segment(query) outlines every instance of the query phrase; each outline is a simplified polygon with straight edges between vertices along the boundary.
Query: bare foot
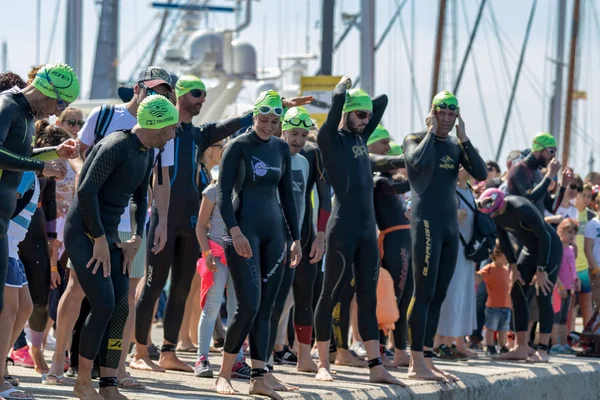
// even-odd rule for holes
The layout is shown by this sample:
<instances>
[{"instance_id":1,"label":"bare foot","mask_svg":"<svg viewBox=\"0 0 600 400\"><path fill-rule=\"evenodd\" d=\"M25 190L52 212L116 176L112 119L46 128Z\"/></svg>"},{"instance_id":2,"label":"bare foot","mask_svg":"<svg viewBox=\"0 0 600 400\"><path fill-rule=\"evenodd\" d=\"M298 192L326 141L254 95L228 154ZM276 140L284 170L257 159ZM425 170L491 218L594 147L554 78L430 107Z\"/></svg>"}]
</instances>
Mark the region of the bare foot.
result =
<instances>
[{"instance_id":1,"label":"bare foot","mask_svg":"<svg viewBox=\"0 0 600 400\"><path fill-rule=\"evenodd\" d=\"M73 394L80 400L104 400L104 398L98 394L95 390L92 385L91 381L86 385L76 382L73 390Z\"/></svg>"},{"instance_id":2,"label":"bare foot","mask_svg":"<svg viewBox=\"0 0 600 400\"><path fill-rule=\"evenodd\" d=\"M525 360L529 357L528 350L528 346L521 346L517 345L514 349L506 353L492 356L493 359L500 360Z\"/></svg>"},{"instance_id":3,"label":"bare foot","mask_svg":"<svg viewBox=\"0 0 600 400\"><path fill-rule=\"evenodd\" d=\"M537 350L533 356L527 358L527 362L534 363L545 363L549 362L549 357L546 351L538 350Z\"/></svg>"},{"instance_id":4,"label":"bare foot","mask_svg":"<svg viewBox=\"0 0 600 400\"><path fill-rule=\"evenodd\" d=\"M119 392L117 387L101 387L103 388L99 388L99 392L103 399L106 400L127 400L128 398Z\"/></svg>"},{"instance_id":5,"label":"bare foot","mask_svg":"<svg viewBox=\"0 0 600 400\"><path fill-rule=\"evenodd\" d=\"M299 359L296 370L297 369L298 372L306 372L315 373L318 371L318 367L316 363L311 359L303 360L305 359Z\"/></svg>"},{"instance_id":6,"label":"bare foot","mask_svg":"<svg viewBox=\"0 0 600 400\"><path fill-rule=\"evenodd\" d=\"M432 371L437 374L442 376L447 380L450 382L457 382L460 380L457 376L439 369L439 368L433 366Z\"/></svg>"},{"instance_id":7,"label":"bare foot","mask_svg":"<svg viewBox=\"0 0 600 400\"><path fill-rule=\"evenodd\" d=\"M183 352L195 352L197 351L197 347L190 341L184 342L181 341L177 343L176 351Z\"/></svg>"},{"instance_id":8,"label":"bare foot","mask_svg":"<svg viewBox=\"0 0 600 400\"><path fill-rule=\"evenodd\" d=\"M409 379L421 380L432 381L447 382L447 380L444 376L436 374L430 369L424 365L422 366L415 366L414 364L409 367L408 374Z\"/></svg>"},{"instance_id":9,"label":"bare foot","mask_svg":"<svg viewBox=\"0 0 600 400\"><path fill-rule=\"evenodd\" d=\"M266 373L264 376L264 382L275 391L281 391L285 392L298 391L300 388L296 386L288 384L279 380L271 373Z\"/></svg>"},{"instance_id":10,"label":"bare foot","mask_svg":"<svg viewBox=\"0 0 600 400\"><path fill-rule=\"evenodd\" d=\"M25 391L16 389L9 383L5 381L3 385L0 385L0 392L9 392L4 395L6 396L10 396L10 399L28 398L32 398L32 394ZM4 399L4 398L0 396L0 399Z\"/></svg>"},{"instance_id":11,"label":"bare foot","mask_svg":"<svg viewBox=\"0 0 600 400\"><path fill-rule=\"evenodd\" d=\"M254 395L261 395L269 397L276 400L283 400L283 398L267 385L263 379L250 379L249 394Z\"/></svg>"},{"instance_id":12,"label":"bare foot","mask_svg":"<svg viewBox=\"0 0 600 400\"><path fill-rule=\"evenodd\" d=\"M184 362L179 359L174 352L165 352L161 353L158 365L165 369L170 370L186 372L192 372L195 370L191 366Z\"/></svg>"},{"instance_id":13,"label":"bare foot","mask_svg":"<svg viewBox=\"0 0 600 400\"><path fill-rule=\"evenodd\" d=\"M398 385L404 388L406 385L393 376L382 366L378 366L370 369L370 374L369 381L373 383L383 383L387 384Z\"/></svg>"},{"instance_id":14,"label":"bare foot","mask_svg":"<svg viewBox=\"0 0 600 400\"><path fill-rule=\"evenodd\" d=\"M349 351L344 349L338 349L335 361L335 365L341 365L355 367L363 368L367 366L367 362L356 357Z\"/></svg>"},{"instance_id":15,"label":"bare foot","mask_svg":"<svg viewBox=\"0 0 600 400\"><path fill-rule=\"evenodd\" d=\"M385 369L391 369L396 368L396 367L391 360L390 360L386 357L382 355L381 356L382 361Z\"/></svg>"},{"instance_id":16,"label":"bare foot","mask_svg":"<svg viewBox=\"0 0 600 400\"><path fill-rule=\"evenodd\" d=\"M156 364L151 360L149 356L144 358L138 358L140 359L135 358L130 362L129 367L133 369L145 371L162 372L166 372L165 368L162 367Z\"/></svg>"},{"instance_id":17,"label":"bare foot","mask_svg":"<svg viewBox=\"0 0 600 400\"><path fill-rule=\"evenodd\" d=\"M231 380L223 377L219 376L215 384L216 392L220 394L228 395L232 395L236 394L236 392L233 388L231 384Z\"/></svg>"},{"instance_id":18,"label":"bare foot","mask_svg":"<svg viewBox=\"0 0 600 400\"><path fill-rule=\"evenodd\" d=\"M528 346L528 354L529 356L533 356L536 352L536 350L531 347Z\"/></svg>"},{"instance_id":19,"label":"bare foot","mask_svg":"<svg viewBox=\"0 0 600 400\"><path fill-rule=\"evenodd\" d=\"M328 368L323 367L319 367L316 376L315 375L316 380L321 381L333 381L333 379L330 372Z\"/></svg>"},{"instance_id":20,"label":"bare foot","mask_svg":"<svg viewBox=\"0 0 600 400\"><path fill-rule=\"evenodd\" d=\"M410 364L410 357L406 351L396 350L395 349L395 354L394 358L393 365L397 367L408 367Z\"/></svg>"},{"instance_id":21,"label":"bare foot","mask_svg":"<svg viewBox=\"0 0 600 400\"><path fill-rule=\"evenodd\" d=\"M48 373L50 369L49 368L44 358L43 350L34 346L30 346L29 351L31 356L34 361L35 371L42 374Z\"/></svg>"}]
</instances>

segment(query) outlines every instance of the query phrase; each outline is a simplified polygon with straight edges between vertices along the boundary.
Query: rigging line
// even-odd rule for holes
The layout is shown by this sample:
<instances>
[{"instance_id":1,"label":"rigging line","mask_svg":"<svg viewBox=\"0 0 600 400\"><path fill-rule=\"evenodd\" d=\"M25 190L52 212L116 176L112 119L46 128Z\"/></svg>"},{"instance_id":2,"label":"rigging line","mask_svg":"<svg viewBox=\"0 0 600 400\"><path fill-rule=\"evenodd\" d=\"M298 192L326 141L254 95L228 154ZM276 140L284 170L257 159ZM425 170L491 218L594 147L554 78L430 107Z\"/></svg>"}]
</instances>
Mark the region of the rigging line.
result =
<instances>
[{"instance_id":1,"label":"rigging line","mask_svg":"<svg viewBox=\"0 0 600 400\"><path fill-rule=\"evenodd\" d=\"M411 59L408 48L408 41L401 14L398 19L398 23L401 30L405 53L406 58L409 63L409 67L411 83L415 95L416 101L417 106L416 106L419 116L420 121L424 121L423 111L420 106L421 104L418 87L417 87L415 75L415 71L411 62L410 63ZM399 0L396 0L397 5Z\"/></svg>"},{"instance_id":2,"label":"rigging line","mask_svg":"<svg viewBox=\"0 0 600 400\"><path fill-rule=\"evenodd\" d=\"M62 0L57 0L55 9L54 20L55 24L52 24L52 27L49 40L48 47L47 51L46 60L50 60L51 55L54 43L54 38L56 30L58 17L59 17L60 7Z\"/></svg>"},{"instance_id":3,"label":"rigging line","mask_svg":"<svg viewBox=\"0 0 600 400\"><path fill-rule=\"evenodd\" d=\"M131 55L133 54L133 48L135 48L145 36L149 34L151 30L151 26L160 18L160 14L156 14L146 25L131 42L125 49L117 59L115 64L119 65ZM154 47L154 41L151 41L146 49L148 50ZM146 54L147 52L143 53Z\"/></svg>"},{"instance_id":4,"label":"rigging line","mask_svg":"<svg viewBox=\"0 0 600 400\"><path fill-rule=\"evenodd\" d=\"M490 13L492 21L488 21L488 23L498 30L499 36L501 41L508 43L508 47L512 52L507 52L511 59L511 60L516 61L518 57L518 52L508 37L498 23L495 14L493 3L490 3ZM537 94L541 97L540 91L544 90L542 83L537 79L537 74L531 70L528 64L524 63L525 73L524 77L534 90L537 90ZM544 94L547 96L549 94Z\"/></svg>"},{"instance_id":5,"label":"rigging line","mask_svg":"<svg viewBox=\"0 0 600 400\"><path fill-rule=\"evenodd\" d=\"M521 70L522 70L523 62L527 47L535 13L537 5L537 0L534 0L532 6L526 30L526 33L522 48L521 54L514 81L510 100L508 104L508 108L499 144L496 155L496 161L498 161L502 148L509 120L514 98L516 93L517 88Z\"/></svg>"},{"instance_id":6,"label":"rigging line","mask_svg":"<svg viewBox=\"0 0 600 400\"><path fill-rule=\"evenodd\" d=\"M491 133L492 132L488 116L484 97L483 95L481 82L478 68L476 59L475 50L471 54L472 62L478 93L480 100L484 122L486 128L488 139L488 143L490 147L491 154L494 154L493 141ZM463 13L465 20L465 29L468 35L470 29L468 26L468 19L469 21L465 0L462 0L462 5ZM458 5L456 1L455 6Z\"/></svg>"},{"instance_id":7,"label":"rigging line","mask_svg":"<svg viewBox=\"0 0 600 400\"><path fill-rule=\"evenodd\" d=\"M459 71L458 75L456 78L454 87L453 92L455 96L459 88L470 53L479 27L484 8L485 8L486 0L482 0L479 9L470 37ZM458 4L455 2L454 7Z\"/></svg>"}]
</instances>

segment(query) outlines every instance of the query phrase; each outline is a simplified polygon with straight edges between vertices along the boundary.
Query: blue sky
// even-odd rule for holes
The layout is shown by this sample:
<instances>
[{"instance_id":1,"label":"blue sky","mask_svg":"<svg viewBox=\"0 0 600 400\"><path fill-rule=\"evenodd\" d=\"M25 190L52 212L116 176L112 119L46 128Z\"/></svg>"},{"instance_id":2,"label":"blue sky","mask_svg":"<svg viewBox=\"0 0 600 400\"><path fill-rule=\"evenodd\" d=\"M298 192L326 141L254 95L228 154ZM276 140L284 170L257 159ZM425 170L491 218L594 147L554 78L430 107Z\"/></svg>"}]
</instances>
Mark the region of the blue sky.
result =
<instances>
[{"instance_id":1,"label":"blue sky","mask_svg":"<svg viewBox=\"0 0 600 400\"><path fill-rule=\"evenodd\" d=\"M491 0L488 4L473 48L490 129L486 125L475 77L472 60L467 65L461 86L457 94L469 136L485 158L494 158L501 130L517 59L524 36L532 0L506 0L499 2ZM395 25L376 56L375 94L387 93L391 100L383 123L399 141L413 129L422 128L419 111L426 116L431 89L431 79L438 0L409 0L401 15L410 42L411 3L415 3L415 55L416 81L421 102L411 117L411 84L399 23ZM549 129L548 116L548 95L552 89L553 66L545 57L553 57L557 0L539 0L512 116L500 161L514 148L525 148L535 132ZM253 22L240 38L255 45L259 66L276 66L278 54L304 52L307 33L310 38L310 51L320 55L320 20L321 0L263 0L253 2ZM586 8L581 37L581 64L579 89L588 91L588 99L577 103L576 115L577 123L573 138L571 164L583 174L588 172L589 152L600 143L594 119L591 115L598 87L592 72L600 67L599 47L600 27L591 0L581 0ZM0 39L8 42L10 69L24 76L36 58L35 14L36 0L11 1L10 13L0 14ZM150 23L157 13L148 0L122 0L119 78L125 80L156 31L158 23ZM42 0L41 61L62 61L64 56L64 27L66 0ZM466 27L472 28L480 0L447 0L450 4L457 2L457 40L455 65L451 62L452 44L448 45L442 89L451 88L452 69L458 69L466 47L468 36ZM92 0L84 0L83 70L81 77L84 96L88 95L95 50L99 11ZM334 74L359 76L359 31L354 29L334 57ZM376 0L376 35L378 39L401 0ZM342 32L341 12L356 13L360 7L360 0L336 0L336 37ZM494 9L501 36L505 42L504 54L510 73L506 76L496 36L491 24L490 3ZM215 29L234 27L233 16L211 13L208 24ZM572 0L568 0L567 37L570 33ZM234 5L232 0L214 0L213 5ZM319 64L317 60L311 64L310 72L316 70ZM60 3L58 19L54 20L56 4ZM568 60L569 43L567 39L564 60ZM56 28L53 41L50 35L55 24ZM465 24L464 11L469 15ZM447 18L452 18L451 9Z\"/></svg>"}]
</instances>

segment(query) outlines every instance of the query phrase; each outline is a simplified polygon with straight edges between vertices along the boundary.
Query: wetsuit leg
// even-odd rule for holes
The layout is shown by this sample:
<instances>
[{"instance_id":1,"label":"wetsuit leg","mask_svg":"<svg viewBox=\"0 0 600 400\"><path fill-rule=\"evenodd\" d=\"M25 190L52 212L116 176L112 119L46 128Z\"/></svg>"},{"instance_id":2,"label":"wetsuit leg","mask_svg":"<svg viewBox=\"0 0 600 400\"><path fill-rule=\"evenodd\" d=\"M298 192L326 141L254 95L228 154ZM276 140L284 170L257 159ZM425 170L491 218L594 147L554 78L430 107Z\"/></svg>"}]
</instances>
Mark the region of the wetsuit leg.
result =
<instances>
[{"instance_id":1,"label":"wetsuit leg","mask_svg":"<svg viewBox=\"0 0 600 400\"><path fill-rule=\"evenodd\" d=\"M79 346L81 334L81 330L89 314L90 310L90 305L88 300L85 296L82 302L78 319L75 324L72 336L70 358L71 356L71 367L78 369Z\"/></svg>"},{"instance_id":2,"label":"wetsuit leg","mask_svg":"<svg viewBox=\"0 0 600 400\"><path fill-rule=\"evenodd\" d=\"M315 310L315 328L317 342L330 341L332 330L332 316L333 310L348 280L352 278L352 263L354 259L356 239L348 232L336 226L328 235L325 263L325 269L320 297Z\"/></svg>"},{"instance_id":3,"label":"wetsuit leg","mask_svg":"<svg viewBox=\"0 0 600 400\"><path fill-rule=\"evenodd\" d=\"M33 216L27 233L25 238L19 245L19 257L24 265L28 281L29 289L34 307L32 314L29 319L29 325L32 330L37 333L39 337L34 344L37 348L41 346L40 341L45 330L48 317L48 306L50 287L50 258L48 250L44 213L42 208L37 208Z\"/></svg>"},{"instance_id":4,"label":"wetsuit leg","mask_svg":"<svg viewBox=\"0 0 600 400\"><path fill-rule=\"evenodd\" d=\"M355 281L353 277L348 277L338 300L334 308L332 315L333 333L337 347L343 349L348 349L350 320L350 313L352 300L355 294Z\"/></svg>"},{"instance_id":5,"label":"wetsuit leg","mask_svg":"<svg viewBox=\"0 0 600 400\"><path fill-rule=\"evenodd\" d=\"M194 231L190 228L186 228L181 231L177 232L177 239L175 245L175 253L174 258L171 264L171 285L166 305L164 316L164 339L169 342L175 344L178 342L179 333L185 308L185 303L188 296L193 278L196 271L196 263L200 254L200 248Z\"/></svg>"},{"instance_id":6,"label":"wetsuit leg","mask_svg":"<svg viewBox=\"0 0 600 400\"><path fill-rule=\"evenodd\" d=\"M162 292L167 281L172 260L174 259L176 239L176 233L173 227L168 224L167 241L163 250L157 254L152 253L152 249L154 241L154 234L158 221L158 214L153 211L151 221L151 229L149 229L146 249L147 253L146 278L144 286L136 307L135 334L136 342L144 345L148 345L148 332L152 324L154 307Z\"/></svg>"},{"instance_id":7,"label":"wetsuit leg","mask_svg":"<svg viewBox=\"0 0 600 400\"><path fill-rule=\"evenodd\" d=\"M0 231L0 312L2 312L3 306L4 294L4 290L8 268L8 239L6 235L2 235Z\"/></svg>"},{"instance_id":8,"label":"wetsuit leg","mask_svg":"<svg viewBox=\"0 0 600 400\"><path fill-rule=\"evenodd\" d=\"M412 270L412 260L409 259L409 265L406 282L399 303L399 314L400 316L395 326L394 337L395 348L402 350L406 350L407 346L408 338L407 315L410 302L413 295L414 280Z\"/></svg>"},{"instance_id":9,"label":"wetsuit leg","mask_svg":"<svg viewBox=\"0 0 600 400\"><path fill-rule=\"evenodd\" d=\"M408 330L411 351L423 351L426 329L430 315L430 306L435 295L439 263L442 250L441 242L443 237L440 231L431 226L428 220L412 220L411 225L412 265L413 269L414 287L413 295L408 310Z\"/></svg>"},{"instance_id":10,"label":"wetsuit leg","mask_svg":"<svg viewBox=\"0 0 600 400\"><path fill-rule=\"evenodd\" d=\"M353 264L358 316L358 326L361 337L364 342L374 340L378 340L379 336L378 325L376 313L377 297L376 299L377 284L379 272L379 264L378 245L375 225L371 228L367 228L362 231L362 237L357 246L355 252L356 256Z\"/></svg>"},{"instance_id":11,"label":"wetsuit leg","mask_svg":"<svg viewBox=\"0 0 600 400\"><path fill-rule=\"evenodd\" d=\"M293 284L294 302L294 327L299 343L310 345L312 333L313 315L313 301L314 289L317 273L317 269L321 263L310 264L310 248L312 244L312 240L310 240L303 249L303 255L300 263L296 268L295 276Z\"/></svg>"},{"instance_id":12,"label":"wetsuit leg","mask_svg":"<svg viewBox=\"0 0 600 400\"><path fill-rule=\"evenodd\" d=\"M292 243L288 241L285 246L288 250L286 260L285 260L283 276L281 282L273 307L271 318L271 324L269 340L268 353L269 355L273 350L276 342L280 320L283 314L288 296L293 285L295 274L295 269L289 267L291 262L290 257L289 249Z\"/></svg>"},{"instance_id":13,"label":"wetsuit leg","mask_svg":"<svg viewBox=\"0 0 600 400\"><path fill-rule=\"evenodd\" d=\"M511 293L511 297L513 305L513 315L516 332L524 332L528 331L529 315L529 300L531 297L532 286L528 284L530 282L535 274L537 266L537 254L530 254L527 248L523 248L518 256L517 267L521 274L522 279L528 283L524 285L517 281L513 287Z\"/></svg>"}]
</instances>

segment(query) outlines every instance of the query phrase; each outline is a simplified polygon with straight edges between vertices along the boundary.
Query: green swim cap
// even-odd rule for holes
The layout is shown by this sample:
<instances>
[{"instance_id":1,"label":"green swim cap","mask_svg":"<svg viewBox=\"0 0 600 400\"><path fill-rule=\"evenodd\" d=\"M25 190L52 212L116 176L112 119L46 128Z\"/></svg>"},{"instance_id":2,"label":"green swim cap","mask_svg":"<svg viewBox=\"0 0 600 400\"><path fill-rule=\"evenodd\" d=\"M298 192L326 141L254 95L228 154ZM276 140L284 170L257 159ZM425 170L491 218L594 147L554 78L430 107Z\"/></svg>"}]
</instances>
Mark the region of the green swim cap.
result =
<instances>
[{"instance_id":1,"label":"green swim cap","mask_svg":"<svg viewBox=\"0 0 600 400\"><path fill-rule=\"evenodd\" d=\"M368 146L378 141L385 139L390 139L389 131L380 124L378 124L378 125L367 141L367 146Z\"/></svg>"},{"instance_id":2,"label":"green swim cap","mask_svg":"<svg viewBox=\"0 0 600 400\"><path fill-rule=\"evenodd\" d=\"M71 103L77 99L80 91L80 87L78 79L74 71L69 65L61 63L55 63L51 64L46 64L39 69L32 83L34 87L47 97L57 99L57 91L60 98L66 102Z\"/></svg>"},{"instance_id":3,"label":"green swim cap","mask_svg":"<svg viewBox=\"0 0 600 400\"><path fill-rule=\"evenodd\" d=\"M401 146L397 143L393 141L390 141L390 150L387 154L387 155L392 156L398 156L403 154L403 150Z\"/></svg>"},{"instance_id":4,"label":"green swim cap","mask_svg":"<svg viewBox=\"0 0 600 400\"><path fill-rule=\"evenodd\" d=\"M457 108L459 107L458 101L456 97L450 92L446 91L442 91L435 95L435 96L432 101L433 106L438 106L439 104L444 103L449 107L453 106Z\"/></svg>"},{"instance_id":5,"label":"green swim cap","mask_svg":"<svg viewBox=\"0 0 600 400\"><path fill-rule=\"evenodd\" d=\"M138 123L142 128L151 129L161 129L168 126L178 124L179 120L178 115L178 111L172 103L162 95L152 95L146 97L139 105L137 113L137 119Z\"/></svg>"},{"instance_id":6,"label":"green swim cap","mask_svg":"<svg viewBox=\"0 0 600 400\"><path fill-rule=\"evenodd\" d=\"M261 92L255 102L253 113L254 116L261 114L268 114L273 113L278 116L283 116L283 107L281 97L278 93L272 90L271 90Z\"/></svg>"},{"instance_id":7,"label":"green swim cap","mask_svg":"<svg viewBox=\"0 0 600 400\"><path fill-rule=\"evenodd\" d=\"M299 106L300 107L292 107L285 113L282 125L282 130L284 131L299 128L308 130L313 124L310 115L307 110L303 107Z\"/></svg>"},{"instance_id":8,"label":"green swim cap","mask_svg":"<svg viewBox=\"0 0 600 400\"><path fill-rule=\"evenodd\" d=\"M373 106L371 97L363 89L355 88L357 89L352 89L347 92L346 97L345 103L343 108L343 112L346 113L358 110L362 110L372 112L373 110Z\"/></svg>"},{"instance_id":9,"label":"green swim cap","mask_svg":"<svg viewBox=\"0 0 600 400\"><path fill-rule=\"evenodd\" d=\"M193 75L185 75L180 77L177 82L175 87L176 97L178 98L195 89L199 89L205 91L206 91L205 84L197 77Z\"/></svg>"},{"instance_id":10,"label":"green swim cap","mask_svg":"<svg viewBox=\"0 0 600 400\"><path fill-rule=\"evenodd\" d=\"M545 132L538 132L534 137L532 144L532 151L541 151L548 148L553 148L557 147L556 139L549 133Z\"/></svg>"}]
</instances>

